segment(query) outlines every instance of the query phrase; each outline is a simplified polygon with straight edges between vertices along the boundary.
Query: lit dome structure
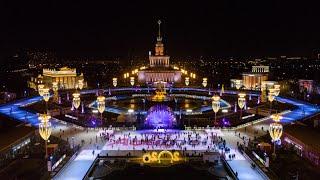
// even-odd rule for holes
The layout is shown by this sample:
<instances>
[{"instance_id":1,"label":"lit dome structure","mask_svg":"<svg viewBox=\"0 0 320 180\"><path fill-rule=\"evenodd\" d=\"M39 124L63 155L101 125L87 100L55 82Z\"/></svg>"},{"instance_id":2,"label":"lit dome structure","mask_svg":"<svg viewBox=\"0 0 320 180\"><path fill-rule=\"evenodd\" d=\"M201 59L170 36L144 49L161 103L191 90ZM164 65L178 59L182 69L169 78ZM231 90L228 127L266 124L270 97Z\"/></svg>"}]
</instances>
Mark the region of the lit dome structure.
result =
<instances>
[{"instance_id":1,"label":"lit dome structure","mask_svg":"<svg viewBox=\"0 0 320 180\"><path fill-rule=\"evenodd\" d=\"M154 105L156 106L152 106L149 110L147 116L145 120L145 126L151 128L172 128L175 124L176 126L176 119L173 112L172 111L168 106L164 105Z\"/></svg>"}]
</instances>

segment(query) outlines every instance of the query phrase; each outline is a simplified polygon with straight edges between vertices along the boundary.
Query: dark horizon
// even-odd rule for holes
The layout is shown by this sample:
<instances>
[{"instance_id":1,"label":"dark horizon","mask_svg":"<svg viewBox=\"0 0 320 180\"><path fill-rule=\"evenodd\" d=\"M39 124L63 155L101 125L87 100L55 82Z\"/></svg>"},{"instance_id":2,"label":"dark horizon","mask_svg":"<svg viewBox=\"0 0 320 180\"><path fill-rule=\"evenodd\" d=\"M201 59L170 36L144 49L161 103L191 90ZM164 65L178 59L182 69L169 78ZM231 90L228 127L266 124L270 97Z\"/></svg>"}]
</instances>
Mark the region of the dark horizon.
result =
<instances>
[{"instance_id":1,"label":"dark horizon","mask_svg":"<svg viewBox=\"0 0 320 180\"><path fill-rule=\"evenodd\" d=\"M162 19L162 30L166 51L170 55L175 57L196 56L223 56L227 57L238 56L288 56L311 56L320 50L320 26L317 22L319 17L316 5L270 1L256 2L237 2L227 1L212 3L208 1L196 4L183 3L177 4L161 2L160 4L156 4L141 2L117 2L100 4L57 2L6 2L0 14L4 19L1 38L2 52L13 51L23 48L43 48L52 50L62 55L93 56L127 57L134 56L147 56L149 50L153 51L157 30L157 20Z\"/></svg>"}]
</instances>

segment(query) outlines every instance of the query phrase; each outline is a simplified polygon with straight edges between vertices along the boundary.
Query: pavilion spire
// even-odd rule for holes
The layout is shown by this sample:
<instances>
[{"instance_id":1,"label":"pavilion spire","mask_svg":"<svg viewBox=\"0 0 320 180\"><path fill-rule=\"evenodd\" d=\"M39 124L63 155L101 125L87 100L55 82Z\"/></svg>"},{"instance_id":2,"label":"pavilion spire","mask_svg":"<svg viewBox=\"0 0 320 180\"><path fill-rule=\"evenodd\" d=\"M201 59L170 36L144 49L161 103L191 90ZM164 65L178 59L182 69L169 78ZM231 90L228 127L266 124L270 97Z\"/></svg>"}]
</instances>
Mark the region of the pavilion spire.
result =
<instances>
[{"instance_id":1,"label":"pavilion spire","mask_svg":"<svg viewBox=\"0 0 320 180\"><path fill-rule=\"evenodd\" d=\"M158 20L158 34L157 41L162 41L161 32L161 22L162 24L161 20Z\"/></svg>"}]
</instances>

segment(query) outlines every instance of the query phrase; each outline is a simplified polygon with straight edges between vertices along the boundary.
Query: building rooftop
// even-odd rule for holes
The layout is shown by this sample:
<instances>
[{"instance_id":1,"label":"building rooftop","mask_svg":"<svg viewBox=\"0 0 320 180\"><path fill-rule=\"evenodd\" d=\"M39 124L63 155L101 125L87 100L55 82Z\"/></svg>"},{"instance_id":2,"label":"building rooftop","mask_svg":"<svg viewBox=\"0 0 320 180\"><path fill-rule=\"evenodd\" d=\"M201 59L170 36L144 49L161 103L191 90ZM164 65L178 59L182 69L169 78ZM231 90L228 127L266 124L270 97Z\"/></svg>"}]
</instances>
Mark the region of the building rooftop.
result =
<instances>
[{"instance_id":1,"label":"building rooftop","mask_svg":"<svg viewBox=\"0 0 320 180\"><path fill-rule=\"evenodd\" d=\"M320 152L320 140L319 142L320 136L320 131L314 128L301 123L296 123L286 126L284 126L284 133L288 134L291 136L292 136L305 144L311 147Z\"/></svg>"}]
</instances>

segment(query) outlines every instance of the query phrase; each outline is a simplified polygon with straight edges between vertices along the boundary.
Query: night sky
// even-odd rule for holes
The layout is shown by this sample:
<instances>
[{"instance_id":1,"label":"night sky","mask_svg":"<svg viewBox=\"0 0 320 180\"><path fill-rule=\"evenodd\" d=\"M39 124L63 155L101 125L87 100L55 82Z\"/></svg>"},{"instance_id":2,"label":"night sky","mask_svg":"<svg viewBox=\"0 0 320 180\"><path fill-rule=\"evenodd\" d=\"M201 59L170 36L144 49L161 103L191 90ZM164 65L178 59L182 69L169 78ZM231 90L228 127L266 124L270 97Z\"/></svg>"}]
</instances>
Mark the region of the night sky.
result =
<instances>
[{"instance_id":1,"label":"night sky","mask_svg":"<svg viewBox=\"0 0 320 180\"><path fill-rule=\"evenodd\" d=\"M0 40L2 52L19 48L46 48L65 55L104 55L112 57L133 55L138 56L147 55L148 51L153 49L157 28L156 20L161 19L163 23L164 40L167 52L172 56L180 57L191 56L261 56L284 55L299 55L310 56L315 50L320 49L320 14L318 5L301 1L297 3L293 1L233 1L227 0L213 1L194 1L195 3L168 1L103 1L103 3L93 3L92 1L67 3L51 0L34 2L28 1L10 1L2 3L0 12L1 20Z\"/></svg>"}]
</instances>

